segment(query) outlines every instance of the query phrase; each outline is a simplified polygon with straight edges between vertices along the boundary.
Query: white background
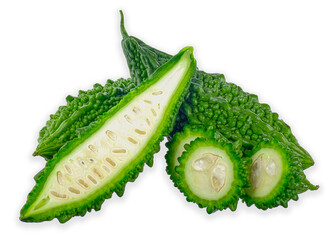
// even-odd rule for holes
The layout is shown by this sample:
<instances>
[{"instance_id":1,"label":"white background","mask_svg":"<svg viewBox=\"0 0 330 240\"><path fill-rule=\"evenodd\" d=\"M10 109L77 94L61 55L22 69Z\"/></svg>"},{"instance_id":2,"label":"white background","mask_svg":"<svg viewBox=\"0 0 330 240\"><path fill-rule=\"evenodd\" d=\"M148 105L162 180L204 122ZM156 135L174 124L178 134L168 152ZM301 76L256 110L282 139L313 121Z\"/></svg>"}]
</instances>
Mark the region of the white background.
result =
<instances>
[{"instance_id":1,"label":"white background","mask_svg":"<svg viewBox=\"0 0 330 240\"><path fill-rule=\"evenodd\" d=\"M1 1L0 6L0 135L0 184L0 239L15 239L21 237L25 239L194 239L290 239L329 239L328 218L330 211L329 195L330 173L329 89L330 75L330 18L328 1L234 1L169 1L35 1ZM41 223L23 223L19 221L19 212L34 184L33 177L45 164L42 158L31 156L37 144L38 132L58 106L65 104L65 97L70 94L77 95L79 89L88 90L95 82L104 83L107 78L130 77L120 45L119 9L124 9L127 31L159 49L174 54L186 45L193 45L199 68L209 72L224 73L228 81L236 83L246 91L257 94L261 102L266 102L289 124L299 141L315 159L316 165L306 171L308 178L320 187L319 191L302 193L298 202L290 201L288 209L280 207L265 211L240 203L236 212L224 211L209 215L192 203L188 203L180 192L174 188L165 172L164 147L155 157L154 168L147 167L134 183L129 183L122 199L115 195L104 203L101 211L89 213L84 217L75 217L65 224L60 224L57 220Z\"/></svg>"}]
</instances>

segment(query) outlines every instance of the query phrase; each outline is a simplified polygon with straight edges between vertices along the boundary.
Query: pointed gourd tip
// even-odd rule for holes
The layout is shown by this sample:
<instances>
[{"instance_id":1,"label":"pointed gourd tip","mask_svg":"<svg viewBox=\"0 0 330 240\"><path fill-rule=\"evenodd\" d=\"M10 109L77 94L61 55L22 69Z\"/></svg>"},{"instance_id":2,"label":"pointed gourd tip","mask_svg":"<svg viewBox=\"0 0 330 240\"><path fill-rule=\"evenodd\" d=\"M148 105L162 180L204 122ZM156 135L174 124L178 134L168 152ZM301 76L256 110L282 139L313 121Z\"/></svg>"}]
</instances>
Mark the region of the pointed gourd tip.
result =
<instances>
[{"instance_id":1,"label":"pointed gourd tip","mask_svg":"<svg viewBox=\"0 0 330 240\"><path fill-rule=\"evenodd\" d=\"M39 154L37 150L33 152L32 156L38 156Z\"/></svg>"},{"instance_id":2,"label":"pointed gourd tip","mask_svg":"<svg viewBox=\"0 0 330 240\"><path fill-rule=\"evenodd\" d=\"M127 38L128 36L127 32L124 25L124 15L122 10L119 11L120 13L121 18L120 23L120 27L121 33L123 38Z\"/></svg>"}]
</instances>

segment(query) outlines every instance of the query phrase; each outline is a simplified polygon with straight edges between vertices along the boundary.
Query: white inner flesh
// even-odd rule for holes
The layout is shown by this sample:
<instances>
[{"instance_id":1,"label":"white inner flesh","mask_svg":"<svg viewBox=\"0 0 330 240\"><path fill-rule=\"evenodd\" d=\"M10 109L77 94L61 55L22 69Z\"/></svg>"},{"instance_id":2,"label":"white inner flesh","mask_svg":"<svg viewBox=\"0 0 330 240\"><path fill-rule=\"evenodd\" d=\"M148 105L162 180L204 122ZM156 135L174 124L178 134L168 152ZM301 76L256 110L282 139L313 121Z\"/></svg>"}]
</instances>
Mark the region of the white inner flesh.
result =
<instances>
[{"instance_id":1,"label":"white inner flesh","mask_svg":"<svg viewBox=\"0 0 330 240\"><path fill-rule=\"evenodd\" d=\"M106 124L70 154L67 156L55 167L38 199L32 207L36 211L41 211L45 206L50 207L73 201L77 199L81 199L83 195L88 195L103 186L119 173L121 169L129 163L146 145L153 134L158 128L167 105L176 91L179 81L183 76L187 67L188 61L181 61L160 80L134 99L131 103L122 108L117 114L106 122Z\"/></svg>"},{"instance_id":2,"label":"white inner flesh","mask_svg":"<svg viewBox=\"0 0 330 240\"><path fill-rule=\"evenodd\" d=\"M185 170L185 174L187 183L191 191L196 195L201 198L209 200L216 200L222 197L230 190L233 179L233 166L231 161L227 155L223 150L211 147L201 147L196 150L190 157L187 163Z\"/></svg>"},{"instance_id":3,"label":"white inner flesh","mask_svg":"<svg viewBox=\"0 0 330 240\"><path fill-rule=\"evenodd\" d=\"M251 171L250 176L250 180L251 186L248 190L248 195L255 197L263 197L270 193L277 184L281 177L282 171L282 162L280 154L276 151L270 148L262 149L252 156L252 163L250 169Z\"/></svg>"}]
</instances>

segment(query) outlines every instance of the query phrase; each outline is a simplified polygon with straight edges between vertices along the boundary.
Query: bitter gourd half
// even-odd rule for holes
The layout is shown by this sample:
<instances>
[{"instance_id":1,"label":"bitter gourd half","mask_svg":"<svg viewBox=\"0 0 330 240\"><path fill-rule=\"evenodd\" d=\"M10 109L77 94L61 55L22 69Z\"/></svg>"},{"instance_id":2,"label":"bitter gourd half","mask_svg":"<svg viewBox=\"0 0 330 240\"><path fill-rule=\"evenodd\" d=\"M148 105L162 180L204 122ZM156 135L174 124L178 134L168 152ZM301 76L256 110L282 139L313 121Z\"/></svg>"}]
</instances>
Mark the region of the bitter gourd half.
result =
<instances>
[{"instance_id":1,"label":"bitter gourd half","mask_svg":"<svg viewBox=\"0 0 330 240\"><path fill-rule=\"evenodd\" d=\"M123 193L125 185L128 181L134 181L137 176L142 169L145 162L153 161L153 154L159 150L159 143L173 128L174 121L184 96L188 91L190 79L196 68L196 63L192 54L192 48L188 47L184 49L160 68L153 76L123 98L121 102L105 114L84 133L66 145L49 161L37 180L35 186L29 195L26 204L22 207L20 220L30 222L38 222L57 218L60 222L64 222L77 215L84 216L87 211L99 210L104 200L111 197L112 193L116 192L120 197Z\"/></svg>"},{"instance_id":2,"label":"bitter gourd half","mask_svg":"<svg viewBox=\"0 0 330 240\"><path fill-rule=\"evenodd\" d=\"M246 193L242 200L249 206L254 204L259 208L264 210L282 205L283 207L287 207L290 199L298 200L298 194L299 194L308 190L316 190L319 186L315 186L308 181L303 171L303 168L298 159L293 152L284 145L275 140L271 142L263 142L250 152L250 156L252 160L249 168L250 168L249 182L252 183L250 187L246 189Z\"/></svg>"},{"instance_id":3,"label":"bitter gourd half","mask_svg":"<svg viewBox=\"0 0 330 240\"><path fill-rule=\"evenodd\" d=\"M88 130L89 126L94 122L98 120L102 115L113 107L117 105L122 98L136 87L130 79L119 79L116 81L108 80L104 87L100 84L95 84L92 90L84 91L79 91L78 97L73 97L69 95L66 99L68 105L59 107L58 111L50 116L50 120L47 121L46 126L42 128L39 134L38 143L39 143L33 155L38 155L43 156L46 160L52 158L64 144L74 139Z\"/></svg>"},{"instance_id":4,"label":"bitter gourd half","mask_svg":"<svg viewBox=\"0 0 330 240\"><path fill-rule=\"evenodd\" d=\"M247 179L246 175L247 171L245 162L241 161L232 149L232 145L227 143L221 143L213 139L205 139L197 138L189 144L185 145L185 151L178 160L179 164L175 169L178 176L175 180L176 185L187 198L187 200L195 203L202 208L206 208L208 213L229 208L233 211L236 210L239 198L244 192L244 188L247 184Z\"/></svg>"},{"instance_id":5,"label":"bitter gourd half","mask_svg":"<svg viewBox=\"0 0 330 240\"><path fill-rule=\"evenodd\" d=\"M285 122L279 119L279 115L271 111L270 105L260 103L256 95L244 92L240 87L232 83L227 83L223 74L210 74L197 70L192 79L190 91L190 95L203 95L213 99L212 106L206 101L202 102L196 102L196 97L192 96L183 104L178 117L175 129L171 136L177 131L181 131L185 124L197 123L201 125L211 123L208 128L218 128L217 123L230 123L233 127L229 128L233 135L233 139L240 135L231 130L234 126L243 128L236 128L236 131L247 131L246 137L247 139L255 139L259 135L255 135L253 131L247 130L247 124L241 121L235 122L231 119L229 115L221 115L211 109L214 106L221 104L222 100L226 100L232 107L239 107L244 111L249 112L272 129L272 131L284 136L288 142L294 144L298 148L304 163L304 170L314 164L313 159L305 149L299 145L290 128ZM138 38L128 35L124 25L123 13L121 11L121 18L122 46L123 51L126 58L132 79L137 85L146 79L161 65L168 60L171 56L146 44ZM194 116L191 120L187 120L189 112ZM193 110L186 106L194 104ZM220 101L217 103L216 99Z\"/></svg>"}]
</instances>

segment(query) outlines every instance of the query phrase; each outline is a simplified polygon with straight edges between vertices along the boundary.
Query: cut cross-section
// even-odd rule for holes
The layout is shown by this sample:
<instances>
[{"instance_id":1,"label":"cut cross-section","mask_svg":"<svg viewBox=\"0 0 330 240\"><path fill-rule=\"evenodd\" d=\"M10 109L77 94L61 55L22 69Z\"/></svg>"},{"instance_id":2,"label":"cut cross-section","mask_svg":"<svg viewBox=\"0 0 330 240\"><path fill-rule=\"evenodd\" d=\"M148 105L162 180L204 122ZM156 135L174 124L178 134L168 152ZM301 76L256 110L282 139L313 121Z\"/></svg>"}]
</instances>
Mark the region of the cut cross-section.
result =
<instances>
[{"instance_id":1,"label":"cut cross-section","mask_svg":"<svg viewBox=\"0 0 330 240\"><path fill-rule=\"evenodd\" d=\"M175 182L179 189L187 196L187 200L195 202L201 207L206 207L209 214L217 210L221 210L229 207L231 210L235 210L236 208L240 193L246 184L246 179L241 175L244 171L243 163L234 152L231 145L218 142L213 139L204 139L198 138L185 147L186 150L179 159L179 165L175 169L178 175Z\"/></svg>"},{"instance_id":2,"label":"cut cross-section","mask_svg":"<svg viewBox=\"0 0 330 240\"><path fill-rule=\"evenodd\" d=\"M159 70L151 79L129 94L115 107L105 114L95 125L92 129L70 143L51 160L47 164L45 169L38 180L35 188L29 196L27 203L21 211L21 219L25 221L44 221L56 217L62 222L66 221L75 215L84 215L87 210L94 209L98 210L105 198L109 198L113 192L117 192L118 196L122 194L123 188L127 181L133 181L142 170L144 163L152 162L152 155L158 150L158 146L162 138L170 132L177 113L184 96L188 89L189 82L195 68L195 61L192 56L191 47L182 51ZM44 199L50 198L45 204Z\"/></svg>"}]
</instances>

